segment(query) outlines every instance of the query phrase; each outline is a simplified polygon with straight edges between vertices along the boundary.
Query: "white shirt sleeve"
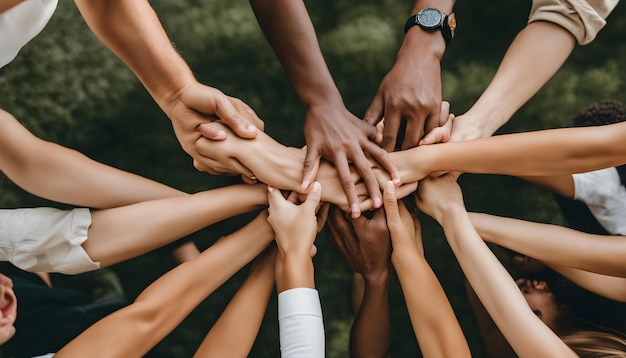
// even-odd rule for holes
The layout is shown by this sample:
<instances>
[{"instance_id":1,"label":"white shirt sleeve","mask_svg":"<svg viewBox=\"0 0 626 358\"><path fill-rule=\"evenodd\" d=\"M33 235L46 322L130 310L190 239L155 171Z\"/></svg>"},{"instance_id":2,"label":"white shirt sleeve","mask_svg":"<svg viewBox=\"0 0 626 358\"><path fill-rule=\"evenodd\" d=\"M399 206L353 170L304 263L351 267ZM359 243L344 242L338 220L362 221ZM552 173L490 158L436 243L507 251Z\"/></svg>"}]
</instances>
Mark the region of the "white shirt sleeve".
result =
<instances>
[{"instance_id":1,"label":"white shirt sleeve","mask_svg":"<svg viewBox=\"0 0 626 358\"><path fill-rule=\"evenodd\" d=\"M281 292L278 296L279 335L280 343L281 357L286 358L323 358L325 355L325 341L323 320L319 295L317 290L309 288L295 288Z\"/></svg>"},{"instance_id":2,"label":"white shirt sleeve","mask_svg":"<svg viewBox=\"0 0 626 358\"><path fill-rule=\"evenodd\" d=\"M58 0L26 0L5 11L0 14L0 68L5 66L13 60L24 45L41 32L50 19L57 6Z\"/></svg>"},{"instance_id":3,"label":"white shirt sleeve","mask_svg":"<svg viewBox=\"0 0 626 358\"><path fill-rule=\"evenodd\" d=\"M599 223L612 235L626 235L626 189L621 183L619 175L615 167L579 174L573 174L575 190L575 199L584 202L589 208L591 212Z\"/></svg>"}]
</instances>

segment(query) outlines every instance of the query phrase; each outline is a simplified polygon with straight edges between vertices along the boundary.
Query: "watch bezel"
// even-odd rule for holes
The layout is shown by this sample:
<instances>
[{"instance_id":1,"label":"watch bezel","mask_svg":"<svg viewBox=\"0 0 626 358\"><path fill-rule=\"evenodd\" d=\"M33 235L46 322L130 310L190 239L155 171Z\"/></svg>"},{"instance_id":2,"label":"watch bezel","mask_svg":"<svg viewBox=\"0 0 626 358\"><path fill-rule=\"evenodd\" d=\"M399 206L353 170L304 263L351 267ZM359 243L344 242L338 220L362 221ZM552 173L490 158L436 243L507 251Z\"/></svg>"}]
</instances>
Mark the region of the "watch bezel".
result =
<instances>
[{"instance_id":1,"label":"watch bezel","mask_svg":"<svg viewBox=\"0 0 626 358\"><path fill-rule=\"evenodd\" d=\"M445 14L436 8L432 8L428 7L430 8L425 8L419 11L415 16L415 21L417 25L426 30L433 31L441 27L443 22L445 18ZM436 14L438 16L438 20L436 22L430 23L425 22L424 20L430 20L433 14Z\"/></svg>"}]
</instances>

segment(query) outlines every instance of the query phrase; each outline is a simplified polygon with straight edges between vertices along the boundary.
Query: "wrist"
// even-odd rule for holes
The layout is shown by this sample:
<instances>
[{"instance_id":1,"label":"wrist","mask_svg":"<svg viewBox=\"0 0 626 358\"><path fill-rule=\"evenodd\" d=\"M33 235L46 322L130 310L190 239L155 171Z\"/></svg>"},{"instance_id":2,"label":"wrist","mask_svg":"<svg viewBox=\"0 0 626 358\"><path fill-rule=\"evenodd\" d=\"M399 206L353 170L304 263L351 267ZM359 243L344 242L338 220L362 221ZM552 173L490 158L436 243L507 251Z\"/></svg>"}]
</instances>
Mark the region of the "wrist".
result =
<instances>
[{"instance_id":1,"label":"wrist","mask_svg":"<svg viewBox=\"0 0 626 358\"><path fill-rule=\"evenodd\" d=\"M408 61L412 63L417 60L426 58L429 56L435 61L440 62L446 50L446 43L440 31L425 31L418 26L414 26L407 31L397 55L396 63Z\"/></svg>"},{"instance_id":2,"label":"wrist","mask_svg":"<svg viewBox=\"0 0 626 358\"><path fill-rule=\"evenodd\" d=\"M379 269L374 272L363 273L363 276L366 286L379 287L387 287L389 282L390 276L390 266L385 264L385 267Z\"/></svg>"},{"instance_id":3,"label":"wrist","mask_svg":"<svg viewBox=\"0 0 626 358\"><path fill-rule=\"evenodd\" d=\"M306 112L314 111L317 108L321 107L325 110L329 107L345 107L342 97L337 88L333 86L334 87L319 91L315 91L315 93L300 97L301 102Z\"/></svg>"}]
</instances>

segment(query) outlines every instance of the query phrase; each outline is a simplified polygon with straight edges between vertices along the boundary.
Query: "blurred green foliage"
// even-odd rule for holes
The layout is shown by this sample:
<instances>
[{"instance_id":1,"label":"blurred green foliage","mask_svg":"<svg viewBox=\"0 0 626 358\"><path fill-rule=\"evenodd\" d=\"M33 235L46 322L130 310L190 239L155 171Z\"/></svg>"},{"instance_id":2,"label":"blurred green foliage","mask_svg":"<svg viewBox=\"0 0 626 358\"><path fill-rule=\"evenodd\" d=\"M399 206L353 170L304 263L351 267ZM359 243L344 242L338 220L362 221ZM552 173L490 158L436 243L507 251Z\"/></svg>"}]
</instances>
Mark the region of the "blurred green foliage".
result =
<instances>
[{"instance_id":1,"label":"blurred green foliage","mask_svg":"<svg viewBox=\"0 0 626 358\"><path fill-rule=\"evenodd\" d=\"M188 156L181 150L167 119L131 72L91 34L72 2L62 1L48 28L22 51L14 62L0 71L0 106L10 112L38 136L79 150L97 160L191 192L227 185L236 179L217 177L195 171ZM260 30L248 3L241 0L154 0L153 4L173 42L200 80L248 103L266 123L266 131L281 142L295 146L304 145L302 131L303 111L285 75ZM365 112L382 78L393 64L402 36L402 26L412 3L395 0L371 1L337 0L306 2L319 35L321 46L348 108L359 116ZM626 61L626 45L623 41L626 25L624 5L617 7L595 42L587 46L576 48L570 59L550 82L501 129L500 133L562 127L583 106L603 98L626 99L625 77L622 66ZM457 35L442 62L444 98L451 102L453 113L462 113L470 107L490 81L508 45L526 23L529 2L461 1L455 7L458 21ZM545 222L564 223L550 194L514 178L466 175L461 180L469 209ZM349 303L351 275L320 234L319 252L315 259L317 282L322 298L327 334L328 357L346 357L350 327L353 319ZM423 218L426 255L446 290L476 356L481 356L483 351L464 293L462 275L438 227L429 218ZM202 304L160 346L164 357L189 357L247 274L245 268ZM113 267L120 277L129 296L134 297L151 282L174 265L167 249L157 251ZM393 356L402 357L419 355L398 282L392 281L390 295L393 323ZM251 357L278 357L276 302L273 297ZM54 204L32 197L2 177L0 202L5 208ZM206 248L219 237L235 230L252 217L254 213L227 220L193 236L200 248Z\"/></svg>"}]
</instances>

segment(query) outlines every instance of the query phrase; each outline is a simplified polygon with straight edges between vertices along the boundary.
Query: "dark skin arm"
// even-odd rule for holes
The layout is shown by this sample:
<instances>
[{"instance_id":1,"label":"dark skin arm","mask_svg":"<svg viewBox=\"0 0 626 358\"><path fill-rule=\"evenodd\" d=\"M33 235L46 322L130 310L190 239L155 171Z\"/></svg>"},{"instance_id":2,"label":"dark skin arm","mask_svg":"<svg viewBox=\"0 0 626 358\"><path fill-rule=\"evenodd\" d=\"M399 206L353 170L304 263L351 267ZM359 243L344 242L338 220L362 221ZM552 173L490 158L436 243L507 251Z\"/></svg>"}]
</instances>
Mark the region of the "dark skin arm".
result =
<instances>
[{"instance_id":1,"label":"dark skin arm","mask_svg":"<svg viewBox=\"0 0 626 358\"><path fill-rule=\"evenodd\" d=\"M362 121L346 109L341 96L328 69L319 46L314 28L304 3L300 1L277 0L271 1L249 0L264 33L273 48L296 91L306 111L304 134L307 145L307 152L303 168L301 191L304 191L315 178L322 157L332 162L337 169L342 180L344 189L351 206L353 217L360 215L355 187L350 181L350 163L354 166L366 183L375 207L382 206L382 195L373 172L367 163L366 154L373 158L395 179L399 182L397 171L384 150L374 143L376 132L374 125Z\"/></svg>"},{"instance_id":2,"label":"dark skin arm","mask_svg":"<svg viewBox=\"0 0 626 358\"><path fill-rule=\"evenodd\" d=\"M412 26L407 32L397 56L395 64L382 81L372 103L366 113L364 119L368 124L377 124L384 116L385 124L383 136L382 147L388 151L392 151L397 147L405 149L417 146L423 135L443 123L439 123L442 98L440 61L446 49L446 45L440 30L429 32L425 31L418 26ZM436 8L447 14L451 14L455 0L416 0L408 16L417 13L424 8L431 7ZM402 119L407 121L406 132L402 143L396 143ZM403 27L403 18L397 22L399 27Z\"/></svg>"},{"instance_id":3,"label":"dark skin arm","mask_svg":"<svg viewBox=\"0 0 626 358\"><path fill-rule=\"evenodd\" d=\"M363 298L351 331L350 348L351 356L358 357L387 357L391 343L391 334L388 301L388 286L390 270L391 251L391 243L383 209L376 210L371 219L362 216L355 219L348 219L340 209L333 207L329 213L327 229L327 237L345 263L354 271L361 274L365 282Z\"/></svg>"}]
</instances>

